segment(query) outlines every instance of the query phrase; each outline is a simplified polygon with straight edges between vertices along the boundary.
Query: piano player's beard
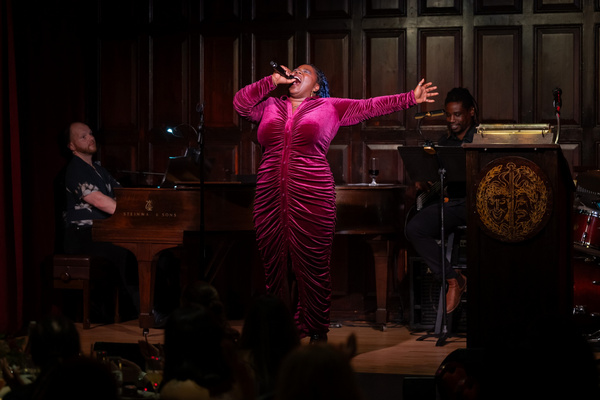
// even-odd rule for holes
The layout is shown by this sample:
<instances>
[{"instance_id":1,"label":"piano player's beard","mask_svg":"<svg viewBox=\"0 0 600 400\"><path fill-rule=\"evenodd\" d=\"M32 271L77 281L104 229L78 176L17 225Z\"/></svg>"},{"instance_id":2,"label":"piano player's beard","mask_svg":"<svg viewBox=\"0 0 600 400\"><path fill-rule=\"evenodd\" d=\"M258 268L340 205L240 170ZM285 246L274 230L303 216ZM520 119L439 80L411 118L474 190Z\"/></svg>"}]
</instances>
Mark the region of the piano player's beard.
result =
<instances>
[{"instance_id":1,"label":"piano player's beard","mask_svg":"<svg viewBox=\"0 0 600 400\"><path fill-rule=\"evenodd\" d=\"M86 146L76 146L74 151L80 154L90 156L96 154L97 151L97 147L95 143L93 143Z\"/></svg>"}]
</instances>

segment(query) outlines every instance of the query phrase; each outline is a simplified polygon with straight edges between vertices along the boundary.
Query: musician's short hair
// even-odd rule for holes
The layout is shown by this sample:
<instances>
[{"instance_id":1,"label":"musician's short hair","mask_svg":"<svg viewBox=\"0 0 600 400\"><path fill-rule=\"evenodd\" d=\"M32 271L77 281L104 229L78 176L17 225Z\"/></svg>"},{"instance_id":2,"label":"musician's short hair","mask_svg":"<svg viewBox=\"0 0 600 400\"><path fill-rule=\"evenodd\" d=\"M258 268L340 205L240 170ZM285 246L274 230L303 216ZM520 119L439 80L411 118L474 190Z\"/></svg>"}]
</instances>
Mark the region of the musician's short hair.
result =
<instances>
[{"instance_id":1,"label":"musician's short hair","mask_svg":"<svg viewBox=\"0 0 600 400\"><path fill-rule=\"evenodd\" d=\"M466 110L473 108L475 112L475 121L478 121L478 106L476 101L467 88L459 87L455 87L448 92L445 101L445 105L452 102L460 102Z\"/></svg>"}]
</instances>

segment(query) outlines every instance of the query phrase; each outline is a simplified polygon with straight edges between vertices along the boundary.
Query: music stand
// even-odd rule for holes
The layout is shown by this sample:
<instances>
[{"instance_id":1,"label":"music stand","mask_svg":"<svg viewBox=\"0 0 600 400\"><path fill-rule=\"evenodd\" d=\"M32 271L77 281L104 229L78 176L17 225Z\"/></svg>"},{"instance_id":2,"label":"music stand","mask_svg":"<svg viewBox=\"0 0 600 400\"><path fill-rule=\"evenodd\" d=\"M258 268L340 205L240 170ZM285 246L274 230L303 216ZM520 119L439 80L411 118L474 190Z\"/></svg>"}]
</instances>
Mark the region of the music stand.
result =
<instances>
[{"instance_id":1,"label":"music stand","mask_svg":"<svg viewBox=\"0 0 600 400\"><path fill-rule=\"evenodd\" d=\"M426 152L424 148L420 146L411 147L399 146L398 150L405 166L409 176L413 182L422 181L440 181L440 187L442 192L446 181L453 182L466 182L466 170L465 151L462 147L446 146L435 146L433 154ZM437 337L436 346L443 346L448 337L446 303L446 290L441 290L442 304L442 320L440 332L436 332L422 336L417 340L423 340L429 337ZM444 195L440 196L440 222L441 254L442 288L446 289L445 269L447 260L446 257L446 244L444 222Z\"/></svg>"}]
</instances>

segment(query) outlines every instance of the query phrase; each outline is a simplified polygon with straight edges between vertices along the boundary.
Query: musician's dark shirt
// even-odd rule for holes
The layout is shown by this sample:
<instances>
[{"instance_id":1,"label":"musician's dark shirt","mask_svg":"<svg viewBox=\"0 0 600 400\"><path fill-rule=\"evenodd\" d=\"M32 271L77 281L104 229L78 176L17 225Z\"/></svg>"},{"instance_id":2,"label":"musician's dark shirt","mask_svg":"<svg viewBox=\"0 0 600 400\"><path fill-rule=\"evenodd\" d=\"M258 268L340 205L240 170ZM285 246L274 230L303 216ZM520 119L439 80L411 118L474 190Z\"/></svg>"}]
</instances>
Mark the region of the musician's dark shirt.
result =
<instances>
[{"instance_id":1,"label":"musician's dark shirt","mask_svg":"<svg viewBox=\"0 0 600 400\"><path fill-rule=\"evenodd\" d=\"M462 145L464 143L472 143L474 135L476 131L476 127L474 124L466 133L462 140L458 139L454 133L451 133L449 136L447 133L443 134L441 138L437 141L439 146L453 146L457 147ZM466 198L466 182L464 181L462 182L447 182L446 189L447 196L451 199Z\"/></svg>"},{"instance_id":2,"label":"musician's dark shirt","mask_svg":"<svg viewBox=\"0 0 600 400\"><path fill-rule=\"evenodd\" d=\"M91 226L94 219L103 219L109 217L110 215L86 202L82 198L95 191L99 191L104 194L113 198L115 197L113 189L121 185L112 177L108 171L96 163L92 167L79 157L73 156L67 167L65 179L67 195L66 201L65 222L68 224L73 224L81 226Z\"/></svg>"}]
</instances>

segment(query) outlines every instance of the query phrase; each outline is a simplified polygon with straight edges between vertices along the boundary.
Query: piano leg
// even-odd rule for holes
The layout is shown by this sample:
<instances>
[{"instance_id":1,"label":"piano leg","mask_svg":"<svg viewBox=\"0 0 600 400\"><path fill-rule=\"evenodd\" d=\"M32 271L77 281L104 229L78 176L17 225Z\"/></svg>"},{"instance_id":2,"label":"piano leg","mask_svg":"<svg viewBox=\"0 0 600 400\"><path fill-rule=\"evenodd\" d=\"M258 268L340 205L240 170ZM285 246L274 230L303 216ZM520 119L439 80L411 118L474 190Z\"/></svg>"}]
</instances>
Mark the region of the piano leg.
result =
<instances>
[{"instance_id":1,"label":"piano leg","mask_svg":"<svg viewBox=\"0 0 600 400\"><path fill-rule=\"evenodd\" d=\"M375 320L376 324L381 324L381 328L384 332L387 327L387 308L388 286L388 276L391 242L388 238L382 235L368 238L367 242L370 246L372 250L374 258L376 285L376 295L377 309L375 315Z\"/></svg>"},{"instance_id":2,"label":"piano leg","mask_svg":"<svg viewBox=\"0 0 600 400\"><path fill-rule=\"evenodd\" d=\"M118 243L118 245L129 249L135 256L137 260L138 266L140 304L139 325L143 330L143 334L147 335L150 328L154 328L154 316L153 311L156 265L160 251L174 247L174 244L162 243Z\"/></svg>"},{"instance_id":3,"label":"piano leg","mask_svg":"<svg viewBox=\"0 0 600 400\"><path fill-rule=\"evenodd\" d=\"M147 335L149 331L154 325L154 317L152 309L153 305L154 284L155 266L152 261L138 261L140 300L140 306L139 325L143 330L143 334Z\"/></svg>"}]
</instances>

